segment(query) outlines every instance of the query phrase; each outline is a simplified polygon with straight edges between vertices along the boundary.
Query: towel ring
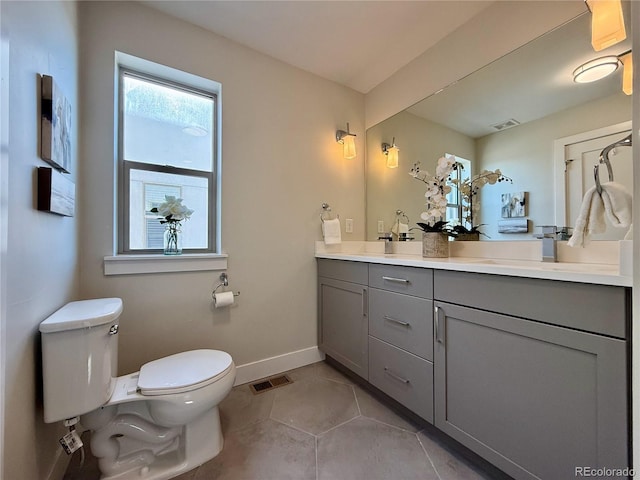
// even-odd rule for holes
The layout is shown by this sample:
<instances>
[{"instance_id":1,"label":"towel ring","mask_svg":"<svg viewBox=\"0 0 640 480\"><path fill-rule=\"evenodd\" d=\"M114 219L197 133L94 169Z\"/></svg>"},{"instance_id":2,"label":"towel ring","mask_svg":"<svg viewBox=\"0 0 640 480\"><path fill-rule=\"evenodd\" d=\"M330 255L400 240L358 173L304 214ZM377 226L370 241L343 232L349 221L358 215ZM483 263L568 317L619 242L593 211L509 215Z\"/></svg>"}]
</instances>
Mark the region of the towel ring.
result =
<instances>
[{"instance_id":1,"label":"towel ring","mask_svg":"<svg viewBox=\"0 0 640 480\"><path fill-rule=\"evenodd\" d=\"M609 145L602 150L599 157L599 163L594 166L594 176L597 194L602 194L602 186L599 179L599 168L600 164L605 164L607 168L609 180L611 183L614 179L613 172L609 157L610 152L619 146L632 146L632 134L629 135L621 140L620 140Z\"/></svg>"},{"instance_id":2,"label":"towel ring","mask_svg":"<svg viewBox=\"0 0 640 480\"><path fill-rule=\"evenodd\" d=\"M405 213L405 212L399 209L395 211L396 216L396 220L399 222L400 221L400 217L402 217L405 219L406 219L407 224L411 223L408 217Z\"/></svg>"},{"instance_id":3,"label":"towel ring","mask_svg":"<svg viewBox=\"0 0 640 480\"><path fill-rule=\"evenodd\" d=\"M594 167L594 177L596 189L597 192L600 196L602 193L602 186L599 179L599 170L600 164L596 164ZM602 162L607 165L609 181L611 182L614 180L613 173L609 162Z\"/></svg>"}]
</instances>

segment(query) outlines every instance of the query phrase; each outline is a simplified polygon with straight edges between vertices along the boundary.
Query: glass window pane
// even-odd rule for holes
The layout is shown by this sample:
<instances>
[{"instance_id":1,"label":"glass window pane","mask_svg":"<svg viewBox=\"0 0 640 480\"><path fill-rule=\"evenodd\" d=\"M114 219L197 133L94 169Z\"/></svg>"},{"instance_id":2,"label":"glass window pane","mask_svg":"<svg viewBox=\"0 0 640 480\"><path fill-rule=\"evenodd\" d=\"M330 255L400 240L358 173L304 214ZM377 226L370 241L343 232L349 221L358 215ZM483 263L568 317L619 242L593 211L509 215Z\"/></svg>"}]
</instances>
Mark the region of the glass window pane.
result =
<instances>
[{"instance_id":1,"label":"glass window pane","mask_svg":"<svg viewBox=\"0 0 640 480\"><path fill-rule=\"evenodd\" d=\"M165 194L183 199L183 205L194 211L190 218L183 221L181 228L183 235L183 249L208 249L209 213L208 206L209 182L208 178L174 174L136 169L131 169L129 187L130 202L129 207L129 250L161 249L164 225L160 224L160 219L158 215L149 211L165 201Z\"/></svg>"},{"instance_id":2,"label":"glass window pane","mask_svg":"<svg viewBox=\"0 0 640 480\"><path fill-rule=\"evenodd\" d=\"M166 165L212 172L213 164L214 98L177 88L171 87L124 73L123 78L123 152L125 160L160 165Z\"/></svg>"}]
</instances>

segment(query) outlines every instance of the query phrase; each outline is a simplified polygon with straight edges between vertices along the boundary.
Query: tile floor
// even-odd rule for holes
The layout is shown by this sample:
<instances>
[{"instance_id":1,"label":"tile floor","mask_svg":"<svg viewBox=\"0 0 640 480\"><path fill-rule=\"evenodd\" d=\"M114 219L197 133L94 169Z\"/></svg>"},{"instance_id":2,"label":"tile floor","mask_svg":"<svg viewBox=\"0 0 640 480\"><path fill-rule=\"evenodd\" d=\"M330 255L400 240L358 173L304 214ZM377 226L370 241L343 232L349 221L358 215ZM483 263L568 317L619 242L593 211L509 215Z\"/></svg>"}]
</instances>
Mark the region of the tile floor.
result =
<instances>
[{"instance_id":1,"label":"tile floor","mask_svg":"<svg viewBox=\"0 0 640 480\"><path fill-rule=\"evenodd\" d=\"M377 480L491 480L496 478L496 472L487 473L444 445L433 433L390 409L365 390L324 361L287 372L294 383L254 395L248 385L236 386L220 406L221 418L225 441L224 450L215 458L200 467L175 478L181 480ZM91 480L100 478L93 458L88 458L83 467L78 466L78 460L74 455L64 480Z\"/></svg>"}]
</instances>

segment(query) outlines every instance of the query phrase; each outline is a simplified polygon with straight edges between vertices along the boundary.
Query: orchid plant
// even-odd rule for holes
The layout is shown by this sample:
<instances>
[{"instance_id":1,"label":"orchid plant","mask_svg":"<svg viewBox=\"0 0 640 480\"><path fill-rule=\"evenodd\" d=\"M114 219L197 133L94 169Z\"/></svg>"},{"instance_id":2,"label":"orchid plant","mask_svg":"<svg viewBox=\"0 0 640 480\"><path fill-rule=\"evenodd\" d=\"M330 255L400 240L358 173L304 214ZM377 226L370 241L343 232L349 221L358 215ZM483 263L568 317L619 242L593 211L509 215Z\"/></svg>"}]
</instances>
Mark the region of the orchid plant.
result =
<instances>
[{"instance_id":1,"label":"orchid plant","mask_svg":"<svg viewBox=\"0 0 640 480\"><path fill-rule=\"evenodd\" d=\"M477 196L481 188L487 184L492 185L501 182L512 182L511 178L504 176L498 168L494 171L484 170L471 178L462 180L451 178L451 173L464 167L456 161L454 156L444 156L438 159L435 174L431 175L427 170L421 170L419 162L415 163L409 173L414 178L421 181L427 185L426 198L426 211L422 212L420 216L426 223L416 223L424 232L439 232L454 236L464 233L480 233L477 226L473 225L473 216L478 213L480 204L477 200ZM452 190L452 185L456 185L461 196L464 219L468 224L469 228L462 225L451 226L444 219L448 205L447 196Z\"/></svg>"},{"instance_id":2,"label":"orchid plant","mask_svg":"<svg viewBox=\"0 0 640 480\"><path fill-rule=\"evenodd\" d=\"M473 223L473 216L478 213L480 208L480 204L477 200L477 196L481 188L487 184L491 185L502 182L508 182L513 183L512 179L503 175L499 168L494 171L484 170L471 178L467 178L461 181L457 179L450 179L451 183L457 186L461 195L464 220L468 223L469 227L465 233L471 233L478 232L477 227Z\"/></svg>"},{"instance_id":3,"label":"orchid plant","mask_svg":"<svg viewBox=\"0 0 640 480\"><path fill-rule=\"evenodd\" d=\"M432 232L451 233L446 221L442 220L446 214L447 202L447 194L451 191L452 187L447 183L450 181L450 174L458 167L454 156L444 156L438 159L434 176L425 170L421 170L419 162L415 162L409 173L414 178L421 181L427 185L427 191L425 192L426 204L426 210L420 214L421 219L427 223L418 222L417 224L424 232Z\"/></svg>"}]
</instances>

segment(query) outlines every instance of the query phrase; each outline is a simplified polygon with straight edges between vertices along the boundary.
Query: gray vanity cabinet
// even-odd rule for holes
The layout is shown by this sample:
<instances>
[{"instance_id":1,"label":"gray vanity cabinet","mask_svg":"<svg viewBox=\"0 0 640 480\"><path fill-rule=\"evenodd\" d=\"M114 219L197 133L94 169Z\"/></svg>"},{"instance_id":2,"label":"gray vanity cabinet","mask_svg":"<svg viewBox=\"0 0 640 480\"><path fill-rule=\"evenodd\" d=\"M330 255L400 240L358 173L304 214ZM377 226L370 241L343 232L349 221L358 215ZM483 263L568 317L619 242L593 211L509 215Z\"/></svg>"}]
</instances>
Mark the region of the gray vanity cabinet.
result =
<instances>
[{"instance_id":1,"label":"gray vanity cabinet","mask_svg":"<svg viewBox=\"0 0 640 480\"><path fill-rule=\"evenodd\" d=\"M323 259L318 262L319 349L363 378L368 379L368 267L366 263L340 261Z\"/></svg>"},{"instance_id":2,"label":"gray vanity cabinet","mask_svg":"<svg viewBox=\"0 0 640 480\"><path fill-rule=\"evenodd\" d=\"M371 264L369 270L369 382L429 422L433 423L433 274L431 269Z\"/></svg>"},{"instance_id":3,"label":"gray vanity cabinet","mask_svg":"<svg viewBox=\"0 0 640 480\"><path fill-rule=\"evenodd\" d=\"M576 467L603 468L625 468L629 465L628 453L627 346L625 338L615 338L617 333L624 332L625 288L547 281L454 272L436 272L434 361L435 369L435 426L517 479L562 479L576 477ZM557 313L537 321L485 310L499 303L502 309L515 299L510 298L502 302L503 294L518 291L527 299L517 313L531 311L531 317L548 310ZM612 307L617 299L619 304L598 320L575 301L583 300L588 304L601 302ZM456 292L465 303L477 308L438 301L439 296L455 302ZM606 335L583 330L585 325L604 331ZM498 286L510 284L506 292ZM568 328L557 324L568 324L576 328ZM566 296L570 291L578 297Z\"/></svg>"}]
</instances>

